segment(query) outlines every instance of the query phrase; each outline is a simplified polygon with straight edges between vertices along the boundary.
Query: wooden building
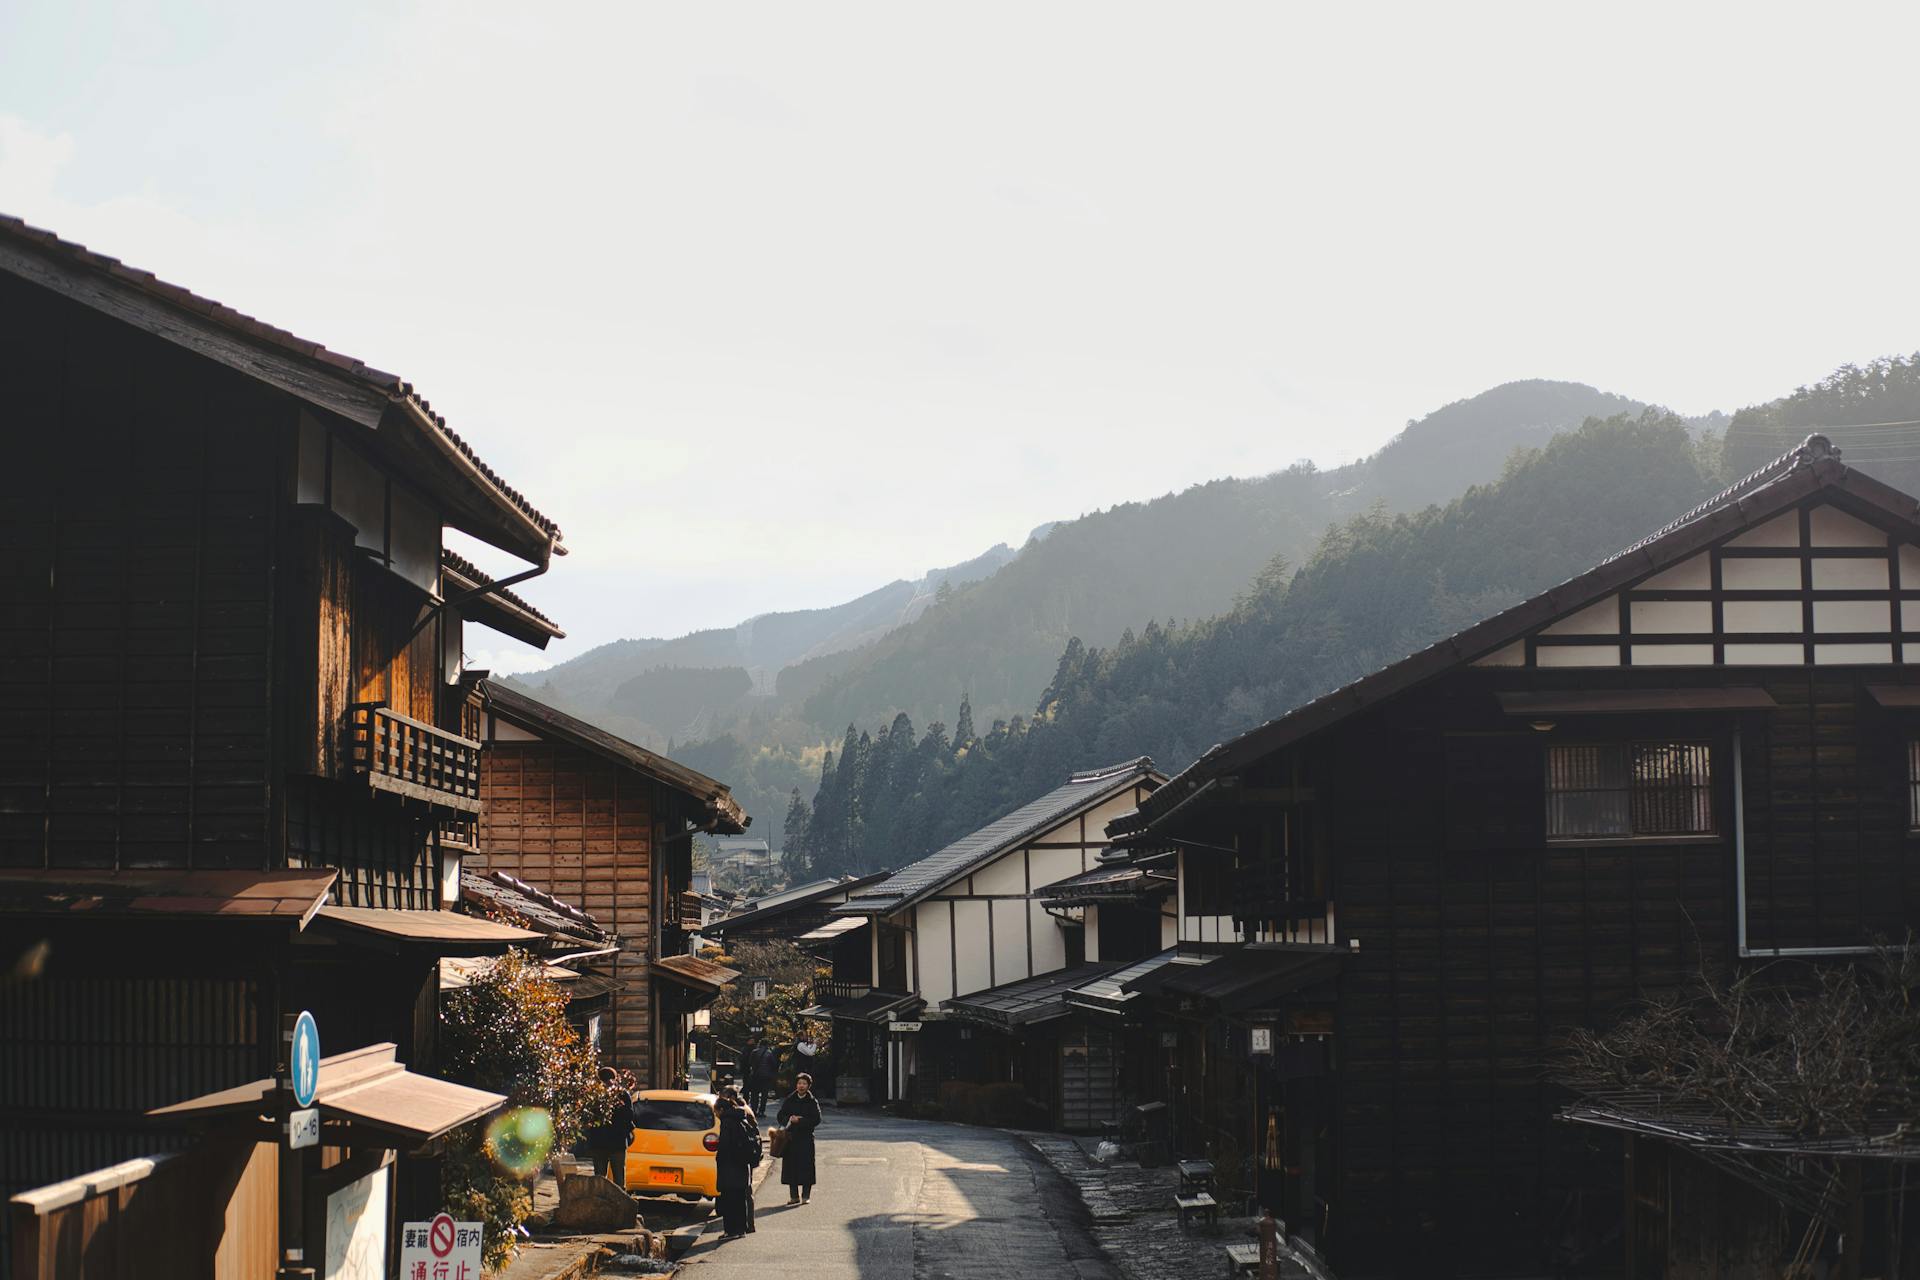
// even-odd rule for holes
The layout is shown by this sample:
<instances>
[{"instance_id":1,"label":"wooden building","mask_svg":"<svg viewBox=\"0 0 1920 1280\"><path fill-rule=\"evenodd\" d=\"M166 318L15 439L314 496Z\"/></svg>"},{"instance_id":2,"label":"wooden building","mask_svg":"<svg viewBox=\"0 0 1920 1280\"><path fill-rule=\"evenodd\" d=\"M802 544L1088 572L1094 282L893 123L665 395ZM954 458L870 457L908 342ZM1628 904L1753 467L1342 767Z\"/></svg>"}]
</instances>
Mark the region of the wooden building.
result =
<instances>
[{"instance_id":1,"label":"wooden building","mask_svg":"<svg viewBox=\"0 0 1920 1280\"><path fill-rule=\"evenodd\" d=\"M175 1110L161 1130L148 1113L273 1075L285 1014L311 1009L330 1055L386 1045L385 1073L432 1066L439 958L494 953L535 934L445 912L479 803L479 743L466 731L461 629L477 621L542 644L558 629L441 546L444 527L458 528L544 571L560 548L560 530L483 463L404 381L11 219L0 218L0 383L7 405L0 502L0 967L13 976L0 990L0 1191L7 1195L175 1149L191 1167L209 1111ZM341 1110L320 1147L296 1155L322 1202L279 1224L268 1192L264 1219L229 1225L222 1247L250 1258L285 1247L323 1256L329 1195L417 1210L438 1193L430 1166L372 1156L380 1144ZM265 1168L248 1138L221 1174L172 1175L176 1210ZM66 1208L45 1198L7 1218L37 1233ZM178 1266L197 1275L219 1268L183 1254ZM337 1159L353 1134L362 1152Z\"/></svg>"},{"instance_id":2,"label":"wooden building","mask_svg":"<svg viewBox=\"0 0 1920 1280\"><path fill-rule=\"evenodd\" d=\"M1159 909L1116 897L1105 905L1076 897L1070 905L1051 905L1035 891L1097 870L1109 820L1133 809L1164 780L1145 757L1110 768L1075 773L1062 785L948 846L856 892L833 914L856 925L835 938L835 982L862 984L861 993L832 1009L838 1096L843 1100L937 1100L942 1083L1023 1081L1049 1119L1059 1116L1061 1095L1087 1091L1086 1072L1103 1073L1108 1050L1064 1049L1053 1034L1029 1034L1036 1019L1025 988L1009 993L1014 984L1039 982L1053 995L1040 1003L1065 1013L1064 992L1077 981L1098 977L1104 935L1125 951L1103 959L1108 963L1155 951L1171 942L1171 918L1163 921ZM1014 999L1023 1013L1007 1015L998 998Z\"/></svg>"},{"instance_id":3,"label":"wooden building","mask_svg":"<svg viewBox=\"0 0 1920 1280\"><path fill-rule=\"evenodd\" d=\"M1199 1095L1185 1141L1218 1157L1226 1184L1257 1193L1348 1276L1562 1272L1619 1263L1621 1151L1607 1133L1552 1122L1565 1097L1548 1080L1557 1038L1569 1026L1607 1027L1638 1000L1685 984L1699 967L1852 955L1920 920L1920 666L1920 525L1915 500L1848 468L1818 436L1664 528L1572 580L1209 752L1109 829L1123 844L1178 851L1183 947L1217 957L1153 993L1163 1025L1183 1041L1180 1086Z\"/></svg>"},{"instance_id":4,"label":"wooden building","mask_svg":"<svg viewBox=\"0 0 1920 1280\"><path fill-rule=\"evenodd\" d=\"M601 1033L602 1059L632 1070L647 1087L667 1087L686 1070L688 1018L738 974L689 954L689 940L699 925L699 902L689 898L692 837L703 832L740 832L750 821L724 785L553 708L505 684L488 680L476 692L482 754L480 838L469 862L475 870L504 871L538 889L576 903L615 936L605 968L616 988Z\"/></svg>"}]
</instances>

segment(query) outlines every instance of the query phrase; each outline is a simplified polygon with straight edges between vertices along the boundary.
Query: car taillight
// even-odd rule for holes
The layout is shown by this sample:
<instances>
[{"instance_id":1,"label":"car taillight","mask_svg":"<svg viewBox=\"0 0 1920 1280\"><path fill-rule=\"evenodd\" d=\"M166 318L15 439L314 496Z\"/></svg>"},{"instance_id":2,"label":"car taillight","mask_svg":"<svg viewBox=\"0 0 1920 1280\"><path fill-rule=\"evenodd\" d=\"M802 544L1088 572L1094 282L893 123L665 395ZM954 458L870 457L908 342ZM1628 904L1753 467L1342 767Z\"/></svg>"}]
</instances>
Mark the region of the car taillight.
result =
<instances>
[{"instance_id":1,"label":"car taillight","mask_svg":"<svg viewBox=\"0 0 1920 1280\"><path fill-rule=\"evenodd\" d=\"M703 1145L705 1149L710 1152L716 1152L719 1145L719 1142L717 1134L710 1132L703 1136Z\"/></svg>"}]
</instances>

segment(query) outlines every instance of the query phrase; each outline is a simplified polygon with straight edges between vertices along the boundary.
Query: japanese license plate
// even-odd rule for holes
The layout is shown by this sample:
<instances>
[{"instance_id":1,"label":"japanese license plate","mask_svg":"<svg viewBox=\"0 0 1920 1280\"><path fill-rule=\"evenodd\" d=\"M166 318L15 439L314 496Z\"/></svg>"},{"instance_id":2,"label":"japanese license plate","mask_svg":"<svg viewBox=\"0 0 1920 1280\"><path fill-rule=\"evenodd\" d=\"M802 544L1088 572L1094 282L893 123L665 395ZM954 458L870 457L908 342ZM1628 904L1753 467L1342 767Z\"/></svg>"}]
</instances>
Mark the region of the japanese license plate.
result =
<instances>
[{"instance_id":1,"label":"japanese license plate","mask_svg":"<svg viewBox=\"0 0 1920 1280\"><path fill-rule=\"evenodd\" d=\"M651 1181L658 1184L682 1185L683 1181L683 1170L676 1168L652 1167L651 1172Z\"/></svg>"}]
</instances>

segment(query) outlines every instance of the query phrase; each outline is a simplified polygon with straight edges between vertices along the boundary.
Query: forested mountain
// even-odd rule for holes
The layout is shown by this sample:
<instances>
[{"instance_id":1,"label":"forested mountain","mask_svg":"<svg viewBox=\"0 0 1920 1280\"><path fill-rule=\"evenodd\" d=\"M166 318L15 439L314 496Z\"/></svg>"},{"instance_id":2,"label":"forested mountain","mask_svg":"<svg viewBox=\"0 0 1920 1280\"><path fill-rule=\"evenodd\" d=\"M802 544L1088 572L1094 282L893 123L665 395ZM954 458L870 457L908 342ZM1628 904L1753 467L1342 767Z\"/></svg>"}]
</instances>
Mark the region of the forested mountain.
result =
<instances>
[{"instance_id":1,"label":"forested mountain","mask_svg":"<svg viewBox=\"0 0 1920 1280\"><path fill-rule=\"evenodd\" d=\"M1713 492L1721 478L1712 448L1696 446L1680 419L1652 411L1590 423L1510 462L1503 477L1444 506L1395 517L1373 510L1330 529L1296 572L1278 558L1243 584L1240 600L1220 616L1197 622L1148 622L1106 647L1067 642L1032 713L975 732L965 707L951 731L937 723L920 736L904 714L847 733L824 767L812 800L794 805L788 848L801 854L810 873L827 874L899 865L947 842L1056 784L1070 771L1146 754L1176 770L1209 746L1392 661L1577 572L1637 539Z\"/></svg>"},{"instance_id":2,"label":"forested mountain","mask_svg":"<svg viewBox=\"0 0 1920 1280\"><path fill-rule=\"evenodd\" d=\"M931 570L918 581L899 580L843 604L816 609L758 615L733 627L698 631L671 640L647 639L622 640L600 646L545 671L508 679L524 691L651 749L664 749L671 739L713 734L722 718L730 728L740 719L741 704L750 694L772 695L778 673L793 664L858 648L919 616L937 597L943 584L956 587L991 574L1015 557L1012 549L1003 543L962 564ZM713 680L691 673L704 669L729 669L737 673ZM669 676L642 678L661 668L687 672L684 680Z\"/></svg>"},{"instance_id":3,"label":"forested mountain","mask_svg":"<svg viewBox=\"0 0 1920 1280\"><path fill-rule=\"evenodd\" d=\"M964 695L984 723L1023 713L1048 680L1069 640L1104 650L1150 619L1193 621L1222 615L1275 555L1298 562L1310 555L1329 524L1359 512L1395 512L1456 495L1472 482L1493 480L1516 445L1540 443L1584 420L1642 406L1583 384L1537 380L1505 384L1412 421L1387 447L1361 462L1322 473L1309 463L1256 479L1221 480L1145 502L1129 503L1038 529L1017 555L1002 546L971 562L888 586L834 608L773 615L675 640L619 641L517 682L536 696L727 781L777 847L791 790L811 791L823 755L849 722L890 728L899 713L918 725L951 715Z\"/></svg>"},{"instance_id":4,"label":"forested mountain","mask_svg":"<svg viewBox=\"0 0 1920 1280\"><path fill-rule=\"evenodd\" d=\"M1764 405L1744 409L1735 414L1725 436L1728 468L1738 475L1750 472L1818 430L1840 447L1846 463L1909 493L1920 493L1920 352L1909 356L1882 358L1862 366L1846 365L1819 382Z\"/></svg>"}]
</instances>

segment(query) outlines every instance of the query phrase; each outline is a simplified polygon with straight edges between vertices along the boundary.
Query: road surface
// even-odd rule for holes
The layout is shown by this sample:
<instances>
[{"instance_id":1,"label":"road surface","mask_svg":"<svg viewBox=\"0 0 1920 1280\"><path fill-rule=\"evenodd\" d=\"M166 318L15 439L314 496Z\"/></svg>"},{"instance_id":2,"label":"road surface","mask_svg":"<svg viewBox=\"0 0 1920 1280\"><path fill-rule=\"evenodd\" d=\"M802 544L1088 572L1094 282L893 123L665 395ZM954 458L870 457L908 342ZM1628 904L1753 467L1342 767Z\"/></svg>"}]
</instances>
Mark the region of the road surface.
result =
<instances>
[{"instance_id":1,"label":"road surface","mask_svg":"<svg viewBox=\"0 0 1920 1280\"><path fill-rule=\"evenodd\" d=\"M1018 1139L995 1129L908 1120L828 1108L818 1135L818 1185L811 1204L789 1209L777 1165L758 1191L756 1233L722 1244L717 1219L687 1257L685 1280L1002 1280L1012 1276L1042 1277L1046 1280L1118 1280L1086 1232L1086 1214L1074 1189Z\"/></svg>"}]
</instances>

